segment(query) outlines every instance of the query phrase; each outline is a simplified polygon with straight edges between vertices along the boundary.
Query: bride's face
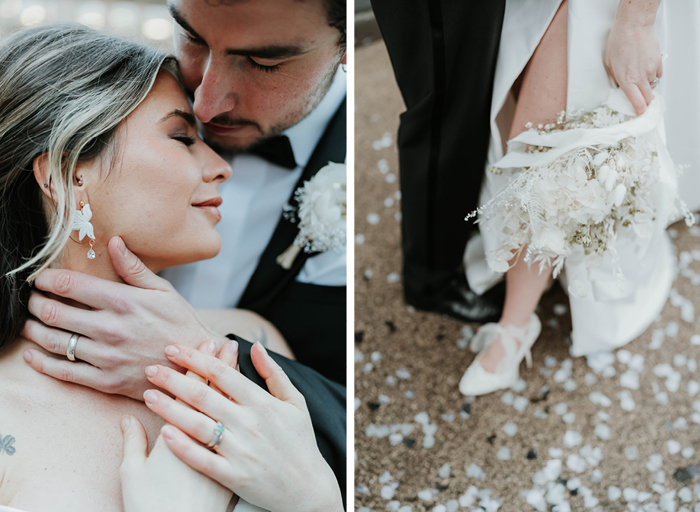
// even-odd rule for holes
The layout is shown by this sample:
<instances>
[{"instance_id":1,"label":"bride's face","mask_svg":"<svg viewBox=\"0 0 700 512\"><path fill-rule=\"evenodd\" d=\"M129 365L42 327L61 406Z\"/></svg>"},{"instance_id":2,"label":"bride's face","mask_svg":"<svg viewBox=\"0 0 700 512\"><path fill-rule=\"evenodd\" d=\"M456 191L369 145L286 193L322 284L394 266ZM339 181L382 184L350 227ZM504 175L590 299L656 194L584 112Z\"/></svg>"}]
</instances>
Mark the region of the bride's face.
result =
<instances>
[{"instance_id":1,"label":"bride's face","mask_svg":"<svg viewBox=\"0 0 700 512\"><path fill-rule=\"evenodd\" d=\"M220 251L221 240L214 227L220 220L218 186L231 175L231 167L198 137L194 116L184 93L175 78L168 71L161 71L145 100L119 125L114 143L116 151L114 159L108 150L102 158L78 168L78 175L83 175L84 184L81 188L90 204L98 257L107 257L106 245L112 236L120 235L127 245L151 270L158 271L167 267L211 258ZM106 178L99 172L105 165L111 167Z\"/></svg>"}]
</instances>

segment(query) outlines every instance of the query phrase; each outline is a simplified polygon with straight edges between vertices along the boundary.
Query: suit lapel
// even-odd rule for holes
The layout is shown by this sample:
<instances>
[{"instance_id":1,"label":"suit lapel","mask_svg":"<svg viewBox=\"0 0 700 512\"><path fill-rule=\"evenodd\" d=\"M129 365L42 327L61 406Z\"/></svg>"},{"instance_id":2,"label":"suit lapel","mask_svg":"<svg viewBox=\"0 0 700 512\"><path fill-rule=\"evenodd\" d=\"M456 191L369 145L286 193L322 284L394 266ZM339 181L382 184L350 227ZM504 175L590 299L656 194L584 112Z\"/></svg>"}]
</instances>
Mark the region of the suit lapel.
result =
<instances>
[{"instance_id":1,"label":"suit lapel","mask_svg":"<svg viewBox=\"0 0 700 512\"><path fill-rule=\"evenodd\" d=\"M251 309L260 309L270 302L274 297L290 280L296 277L311 254L301 251L289 270L285 270L276 262L276 258L292 244L298 232L297 224L282 217L280 207L280 219L271 239L261 257L257 267L247 286L238 306ZM330 162L344 162L346 155L346 101L344 100L334 115L309 160L288 201L291 206L298 206L293 193L305 182L312 178L319 170Z\"/></svg>"}]
</instances>

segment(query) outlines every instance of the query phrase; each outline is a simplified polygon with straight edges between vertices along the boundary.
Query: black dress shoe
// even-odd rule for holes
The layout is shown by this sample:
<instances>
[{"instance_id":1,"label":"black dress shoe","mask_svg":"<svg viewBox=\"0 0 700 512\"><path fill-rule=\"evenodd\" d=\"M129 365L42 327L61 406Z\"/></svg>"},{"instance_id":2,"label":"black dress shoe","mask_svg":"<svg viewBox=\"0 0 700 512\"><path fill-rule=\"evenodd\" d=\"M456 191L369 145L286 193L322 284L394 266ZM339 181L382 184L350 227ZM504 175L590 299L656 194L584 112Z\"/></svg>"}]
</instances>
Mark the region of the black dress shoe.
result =
<instances>
[{"instance_id":1,"label":"black dress shoe","mask_svg":"<svg viewBox=\"0 0 700 512\"><path fill-rule=\"evenodd\" d=\"M407 303L421 310L437 312L444 314L465 322L476 323L494 322L500 319L505 296L505 283L501 282L481 296L471 290L464 275L461 273L450 281L444 288L434 295L418 297L405 292L405 298Z\"/></svg>"}]
</instances>

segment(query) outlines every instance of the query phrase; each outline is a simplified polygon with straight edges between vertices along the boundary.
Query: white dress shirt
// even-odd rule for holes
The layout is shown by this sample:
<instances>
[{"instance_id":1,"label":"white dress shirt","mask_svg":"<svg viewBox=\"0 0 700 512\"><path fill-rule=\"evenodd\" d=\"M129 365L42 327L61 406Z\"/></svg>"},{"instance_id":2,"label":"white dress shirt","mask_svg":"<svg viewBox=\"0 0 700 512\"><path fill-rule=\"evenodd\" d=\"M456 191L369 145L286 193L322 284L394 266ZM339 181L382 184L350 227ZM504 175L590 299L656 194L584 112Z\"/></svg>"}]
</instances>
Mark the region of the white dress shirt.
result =
<instances>
[{"instance_id":1,"label":"white dress shirt","mask_svg":"<svg viewBox=\"0 0 700 512\"><path fill-rule=\"evenodd\" d=\"M231 308L238 304L279 221L282 211L312 154L330 121L346 96L346 74L340 67L329 90L316 108L304 119L283 133L288 137L298 166L292 171L273 164L256 155L238 154L231 161L233 176L218 189L224 201L220 207L222 219L216 228L222 239L222 249L215 258L164 270L161 275L172 283L181 295L196 308ZM308 259L296 281L327 286L344 286L346 282L346 250L324 252Z\"/></svg>"}]
</instances>

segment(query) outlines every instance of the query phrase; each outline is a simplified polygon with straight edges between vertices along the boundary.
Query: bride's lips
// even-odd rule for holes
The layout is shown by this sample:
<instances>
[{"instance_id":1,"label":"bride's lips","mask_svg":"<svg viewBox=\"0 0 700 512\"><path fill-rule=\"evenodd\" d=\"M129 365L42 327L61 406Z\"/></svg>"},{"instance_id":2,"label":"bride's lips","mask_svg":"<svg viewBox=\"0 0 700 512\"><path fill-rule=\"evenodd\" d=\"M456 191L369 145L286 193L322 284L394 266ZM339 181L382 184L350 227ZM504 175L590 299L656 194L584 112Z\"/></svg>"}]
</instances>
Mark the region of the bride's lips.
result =
<instances>
[{"instance_id":1,"label":"bride's lips","mask_svg":"<svg viewBox=\"0 0 700 512\"><path fill-rule=\"evenodd\" d=\"M214 123L204 123L204 127L205 127L207 131L214 135L221 136L235 136L239 134L252 126L253 125L247 124L242 124L238 125L230 126L219 125Z\"/></svg>"},{"instance_id":2,"label":"bride's lips","mask_svg":"<svg viewBox=\"0 0 700 512\"><path fill-rule=\"evenodd\" d=\"M205 211L213 216L219 221L221 220L221 214L218 208L221 205L223 201L220 195L202 202L193 204L194 207L199 208Z\"/></svg>"}]
</instances>

